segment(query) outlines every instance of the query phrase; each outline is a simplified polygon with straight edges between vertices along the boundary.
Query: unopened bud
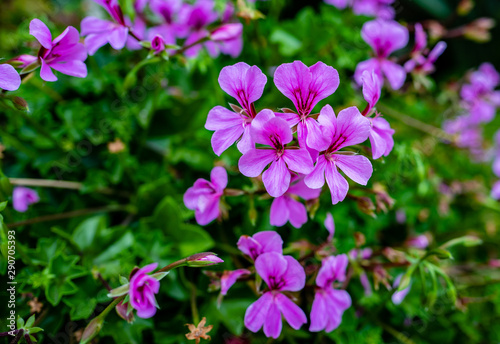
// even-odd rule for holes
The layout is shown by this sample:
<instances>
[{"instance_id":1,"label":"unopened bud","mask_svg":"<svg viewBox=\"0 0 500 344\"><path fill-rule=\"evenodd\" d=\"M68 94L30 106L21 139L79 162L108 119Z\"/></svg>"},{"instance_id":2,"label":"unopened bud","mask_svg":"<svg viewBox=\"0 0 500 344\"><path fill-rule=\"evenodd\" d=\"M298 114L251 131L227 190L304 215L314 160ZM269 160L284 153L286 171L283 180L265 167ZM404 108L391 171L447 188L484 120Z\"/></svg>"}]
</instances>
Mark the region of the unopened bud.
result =
<instances>
[{"instance_id":1,"label":"unopened bud","mask_svg":"<svg viewBox=\"0 0 500 344\"><path fill-rule=\"evenodd\" d=\"M376 216L375 212L374 212L376 208L372 200L368 197L358 197L357 200L358 208L364 213L375 218Z\"/></svg>"},{"instance_id":2,"label":"unopened bud","mask_svg":"<svg viewBox=\"0 0 500 344\"><path fill-rule=\"evenodd\" d=\"M204 253L199 253L191 256L186 259L186 262L187 266L192 267L202 267L214 265L219 263L223 263L224 261L218 257L215 253L209 252L202 252Z\"/></svg>"},{"instance_id":3,"label":"unopened bud","mask_svg":"<svg viewBox=\"0 0 500 344\"><path fill-rule=\"evenodd\" d=\"M363 233L359 232L355 232L354 234L355 244L358 248L362 246L366 243L366 239Z\"/></svg>"},{"instance_id":4,"label":"unopened bud","mask_svg":"<svg viewBox=\"0 0 500 344\"><path fill-rule=\"evenodd\" d=\"M88 324L83 333L81 339L80 344L84 344L88 343L94 338L95 338L102 328L104 322L104 318L100 317L96 317Z\"/></svg>"},{"instance_id":5,"label":"unopened bud","mask_svg":"<svg viewBox=\"0 0 500 344\"><path fill-rule=\"evenodd\" d=\"M490 30L492 28L495 26L495 21L491 18L480 18L465 26L464 31L464 37L474 41L481 42L485 42L489 41L491 37Z\"/></svg>"},{"instance_id":6,"label":"unopened bud","mask_svg":"<svg viewBox=\"0 0 500 344\"><path fill-rule=\"evenodd\" d=\"M29 107L27 102L25 99L18 96L16 96L11 99L11 100L16 109L23 111L29 111Z\"/></svg>"},{"instance_id":7,"label":"unopened bud","mask_svg":"<svg viewBox=\"0 0 500 344\"><path fill-rule=\"evenodd\" d=\"M134 320L134 316L133 312L129 312L128 310L129 308L129 304L128 302L124 303L122 300L115 308L117 313L121 318L125 320L129 323L132 323Z\"/></svg>"},{"instance_id":8,"label":"unopened bud","mask_svg":"<svg viewBox=\"0 0 500 344\"><path fill-rule=\"evenodd\" d=\"M470 13L470 12L474 6L474 2L471 0L461 0L457 7L457 12L460 16L464 16Z\"/></svg>"},{"instance_id":9,"label":"unopened bud","mask_svg":"<svg viewBox=\"0 0 500 344\"><path fill-rule=\"evenodd\" d=\"M243 29L243 25L240 23L227 23L229 24L224 24L217 28L211 32L210 37L214 41L219 41L221 42L233 40L241 36Z\"/></svg>"}]
</instances>

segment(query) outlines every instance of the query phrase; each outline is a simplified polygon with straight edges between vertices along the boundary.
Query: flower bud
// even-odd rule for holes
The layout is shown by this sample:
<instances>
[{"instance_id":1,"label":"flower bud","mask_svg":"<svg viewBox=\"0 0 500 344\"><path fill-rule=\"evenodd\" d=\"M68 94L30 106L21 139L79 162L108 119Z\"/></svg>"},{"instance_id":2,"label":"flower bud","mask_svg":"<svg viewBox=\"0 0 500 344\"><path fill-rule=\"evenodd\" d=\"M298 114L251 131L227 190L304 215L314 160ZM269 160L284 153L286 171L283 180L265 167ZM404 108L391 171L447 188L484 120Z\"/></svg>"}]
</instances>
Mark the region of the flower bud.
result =
<instances>
[{"instance_id":1,"label":"flower bud","mask_svg":"<svg viewBox=\"0 0 500 344\"><path fill-rule=\"evenodd\" d=\"M18 96L16 96L11 99L11 100L13 104L18 110L25 111L29 112L29 107L27 102L25 99Z\"/></svg>"},{"instance_id":2,"label":"flower bud","mask_svg":"<svg viewBox=\"0 0 500 344\"><path fill-rule=\"evenodd\" d=\"M481 42L485 42L489 41L491 37L490 30L492 28L495 26L495 21L491 18L480 18L476 20L465 26L464 31L464 36L469 39L474 41Z\"/></svg>"},{"instance_id":3,"label":"flower bud","mask_svg":"<svg viewBox=\"0 0 500 344\"><path fill-rule=\"evenodd\" d=\"M202 267L209 266L224 262L223 260L216 256L216 254L211 252L202 252L204 253L199 253L191 256L186 259L186 262L187 266L192 267Z\"/></svg>"},{"instance_id":4,"label":"flower bud","mask_svg":"<svg viewBox=\"0 0 500 344\"><path fill-rule=\"evenodd\" d=\"M152 39L151 44L151 49L155 51L155 54L157 54L165 50L165 43L163 37L159 35L157 35Z\"/></svg>"},{"instance_id":5,"label":"flower bud","mask_svg":"<svg viewBox=\"0 0 500 344\"><path fill-rule=\"evenodd\" d=\"M85 344L91 342L92 339L97 336L98 332L99 333L103 326L104 320L104 318L100 317L96 317L88 324L83 333L80 342L80 344Z\"/></svg>"},{"instance_id":6,"label":"flower bud","mask_svg":"<svg viewBox=\"0 0 500 344\"><path fill-rule=\"evenodd\" d=\"M229 41L238 38L242 33L243 29L243 25L240 23L230 23L228 24L224 24L212 31L210 37L213 41Z\"/></svg>"},{"instance_id":7,"label":"flower bud","mask_svg":"<svg viewBox=\"0 0 500 344\"><path fill-rule=\"evenodd\" d=\"M132 311L128 312L129 306L129 304L130 303L121 301L115 308L117 313L121 318L125 320L129 323L132 323L135 319L134 320L134 315Z\"/></svg>"}]
</instances>

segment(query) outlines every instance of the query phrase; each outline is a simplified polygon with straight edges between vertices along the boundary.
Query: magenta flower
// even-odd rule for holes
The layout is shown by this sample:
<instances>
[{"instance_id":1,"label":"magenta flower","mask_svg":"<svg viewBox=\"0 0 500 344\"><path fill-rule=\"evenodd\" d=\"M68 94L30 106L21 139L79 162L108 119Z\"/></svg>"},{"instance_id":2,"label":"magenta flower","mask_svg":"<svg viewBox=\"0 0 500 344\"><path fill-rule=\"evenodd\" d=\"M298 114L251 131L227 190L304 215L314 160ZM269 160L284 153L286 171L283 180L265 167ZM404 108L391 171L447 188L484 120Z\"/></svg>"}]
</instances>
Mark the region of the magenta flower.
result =
<instances>
[{"instance_id":1,"label":"magenta flower","mask_svg":"<svg viewBox=\"0 0 500 344\"><path fill-rule=\"evenodd\" d=\"M324 139L313 146L313 148L324 152L319 156L313 171L305 178L305 184L311 188L321 188L325 182L325 177L331 192L332 204L335 204L341 201L346 197L349 186L347 180L339 173L338 167L350 178L357 183L365 186L372 175L373 169L369 160L365 156L350 154L353 152L346 152L338 151L342 148L358 144L363 142L368 138L370 131L370 122L367 118L363 117L356 107L351 107L340 111L337 118L334 112L330 105L326 105L321 111L318 120L321 126Z\"/></svg>"},{"instance_id":2,"label":"magenta flower","mask_svg":"<svg viewBox=\"0 0 500 344\"><path fill-rule=\"evenodd\" d=\"M354 249L350 250L348 254L349 256L352 260L363 259L368 259L372 256L373 252L371 248L365 248L363 249Z\"/></svg>"},{"instance_id":3,"label":"magenta flower","mask_svg":"<svg viewBox=\"0 0 500 344\"><path fill-rule=\"evenodd\" d=\"M368 103L362 114L365 116L369 115L372 109L373 109L380 98L381 94L382 84L381 79L376 75L375 71L364 71L362 74L362 90L364 98Z\"/></svg>"},{"instance_id":4,"label":"magenta flower","mask_svg":"<svg viewBox=\"0 0 500 344\"><path fill-rule=\"evenodd\" d=\"M404 66L407 73L412 72L426 75L432 73L435 69L434 64L438 58L443 53L447 46L445 42L441 41L437 43L433 49L429 53L427 47L427 36L421 24L417 23L415 26L415 45L411 53L411 59L407 61ZM428 52L427 56L424 55Z\"/></svg>"},{"instance_id":5,"label":"magenta flower","mask_svg":"<svg viewBox=\"0 0 500 344\"><path fill-rule=\"evenodd\" d=\"M495 88L500 84L500 75L490 63L483 63L478 70L473 73L470 78L470 84L466 84L462 87L460 95L464 102L464 106L470 113L469 119L471 124L485 123L490 122L495 116L497 107L500 107L500 91L495 91Z\"/></svg>"},{"instance_id":6,"label":"magenta flower","mask_svg":"<svg viewBox=\"0 0 500 344\"><path fill-rule=\"evenodd\" d=\"M335 289L332 284L336 281L343 282L346 277L346 270L348 263L347 255L343 254L341 255L328 257L322 261L322 265L316 278L316 283L317 287L310 315L311 321L309 330L313 332L322 331L331 332L339 326L342 320L342 316L345 310L351 306L351 298L347 291Z\"/></svg>"},{"instance_id":7,"label":"magenta flower","mask_svg":"<svg viewBox=\"0 0 500 344\"><path fill-rule=\"evenodd\" d=\"M152 276L146 274L156 269L158 263L152 263L136 271L131 277L129 285L130 285L129 294L131 306L137 311L137 316L141 318L150 318L156 314L156 311L159 307L154 296L159 292L160 282Z\"/></svg>"},{"instance_id":8,"label":"magenta flower","mask_svg":"<svg viewBox=\"0 0 500 344\"><path fill-rule=\"evenodd\" d=\"M220 281L221 292L222 293L220 294L225 296L230 288L236 283L237 279L243 276L251 274L250 270L244 269L236 269L238 270L230 271L224 271Z\"/></svg>"},{"instance_id":9,"label":"magenta flower","mask_svg":"<svg viewBox=\"0 0 500 344\"><path fill-rule=\"evenodd\" d=\"M429 240L427 236L423 234L421 235L415 236L408 239L405 243L407 246L416 248L421 249L426 249L429 245Z\"/></svg>"},{"instance_id":10,"label":"magenta flower","mask_svg":"<svg viewBox=\"0 0 500 344\"><path fill-rule=\"evenodd\" d=\"M328 242L331 242L333 239L335 231L335 226L334 219L331 213L327 213L326 220L325 218L324 225L329 233L329 235L327 239Z\"/></svg>"},{"instance_id":11,"label":"magenta flower","mask_svg":"<svg viewBox=\"0 0 500 344\"><path fill-rule=\"evenodd\" d=\"M393 19L395 15L394 9L390 6L395 0L325 0L325 2L336 7L340 9L344 9L348 6L352 7L354 14L361 15L377 17L383 19Z\"/></svg>"},{"instance_id":12,"label":"magenta flower","mask_svg":"<svg viewBox=\"0 0 500 344\"><path fill-rule=\"evenodd\" d=\"M155 54L158 54L165 50L166 46L165 47L165 42L162 36L158 35L157 35L152 39L151 44L151 49L154 50Z\"/></svg>"},{"instance_id":13,"label":"magenta flower","mask_svg":"<svg viewBox=\"0 0 500 344\"><path fill-rule=\"evenodd\" d=\"M213 41L226 42L231 41L241 36L243 29L243 25L240 23L228 23L222 25L211 32L210 36Z\"/></svg>"},{"instance_id":14,"label":"magenta flower","mask_svg":"<svg viewBox=\"0 0 500 344\"><path fill-rule=\"evenodd\" d=\"M273 252L277 253L282 254L283 241L279 234L274 231L263 231L255 234L251 237L246 235L242 235L238 241L237 245L239 250L248 256L255 261L257 257L264 253Z\"/></svg>"},{"instance_id":15,"label":"magenta flower","mask_svg":"<svg viewBox=\"0 0 500 344\"><path fill-rule=\"evenodd\" d=\"M19 75L13 66L9 64L0 64L0 89L11 91L15 91L20 87L21 83L21 79Z\"/></svg>"},{"instance_id":16,"label":"magenta flower","mask_svg":"<svg viewBox=\"0 0 500 344\"><path fill-rule=\"evenodd\" d=\"M214 22L218 19L218 15L214 9L214 0L198 0L192 5L188 5L184 7L186 19L185 23L189 33L184 44L187 46L192 44L203 38L209 37L209 32L206 27ZM211 57L216 57L219 53L216 43L208 41L203 44ZM197 56L202 47L201 43L194 46L186 50L185 55L188 57L193 57Z\"/></svg>"},{"instance_id":17,"label":"magenta flower","mask_svg":"<svg viewBox=\"0 0 500 344\"><path fill-rule=\"evenodd\" d=\"M297 260L290 256L282 256L280 253L271 252L260 255L256 260L255 265L256 271L268 285L269 289L255 302L247 308L244 320L245 325L251 332L257 332L263 327L264 333L267 337L278 338L282 329L282 323L281 316L283 315L292 328L298 330L307 320L305 313L282 292L289 291L298 291L304 288L306 275L303 268Z\"/></svg>"},{"instance_id":18,"label":"magenta flower","mask_svg":"<svg viewBox=\"0 0 500 344\"><path fill-rule=\"evenodd\" d=\"M211 172L211 180L197 179L192 187L188 189L184 195L184 203L187 208L195 211L195 216L196 220L199 225L205 225L219 217L220 213L219 203L222 196L227 185L228 179L227 173L224 168L219 166L220 167L214 167Z\"/></svg>"},{"instance_id":19,"label":"magenta flower","mask_svg":"<svg viewBox=\"0 0 500 344\"><path fill-rule=\"evenodd\" d=\"M411 285L412 283L410 281L410 285L404 289L400 291L396 291L392 294L391 298L393 303L397 305L401 304L404 299L410 291L411 289ZM399 285L403 276L403 274L399 274L396 278L393 284L393 288L398 288Z\"/></svg>"},{"instance_id":20,"label":"magenta flower","mask_svg":"<svg viewBox=\"0 0 500 344\"><path fill-rule=\"evenodd\" d=\"M87 52L83 44L79 43L79 33L75 28L70 26L65 29L64 32L53 40L50 31L46 25L38 19L33 19L30 23L30 34L36 38L42 46L39 51L38 55L41 65L40 75L43 80L48 81L56 81L57 79L52 70L53 69L67 75L83 78L87 76L87 68L83 61L87 58Z\"/></svg>"},{"instance_id":21,"label":"magenta flower","mask_svg":"<svg viewBox=\"0 0 500 344\"><path fill-rule=\"evenodd\" d=\"M291 181L290 186L283 196L278 197L273 200L270 211L270 224L274 226L283 226L289 221L295 228L299 228L308 221L307 212L305 205L295 199L297 195L305 200L307 200L318 198L321 192L321 189L312 189L306 186L303 179L305 177L293 175Z\"/></svg>"},{"instance_id":22,"label":"magenta flower","mask_svg":"<svg viewBox=\"0 0 500 344\"><path fill-rule=\"evenodd\" d=\"M267 192L273 197L278 197L284 194L288 189L290 184L291 176L290 170L298 173L307 174L311 172L313 168L313 163L309 154L305 149L297 147L286 147L293 139L292 131L286 121L276 116L271 110L265 109L258 114L253 121L251 131L252 137L255 142L263 145L270 146L270 148L252 148L239 159L238 165L241 173L248 177L256 177L260 175L265 167L270 163L270 167L262 174L262 179Z\"/></svg>"},{"instance_id":23,"label":"magenta flower","mask_svg":"<svg viewBox=\"0 0 500 344\"><path fill-rule=\"evenodd\" d=\"M374 20L365 23L362 28L361 34L363 39L371 46L375 54L375 57L358 64L355 71L355 80L360 86L362 83L362 76L364 71L374 71L378 77L382 80L386 78L393 89L396 90L402 87L406 78L406 72L404 68L396 63L389 59L389 55L395 51L404 47L407 45L409 38L408 29L395 21Z\"/></svg>"},{"instance_id":24,"label":"magenta flower","mask_svg":"<svg viewBox=\"0 0 500 344\"><path fill-rule=\"evenodd\" d=\"M37 203L40 199L37 192L32 189L20 186L14 188L12 197L13 207L16 211L21 212L26 212L31 204Z\"/></svg>"},{"instance_id":25,"label":"magenta flower","mask_svg":"<svg viewBox=\"0 0 500 344\"><path fill-rule=\"evenodd\" d=\"M208 252L203 252L205 253L199 253L192 256L188 257L187 261L187 265L193 267L200 267L211 266L216 264L223 263L224 261L216 255L212 253Z\"/></svg>"},{"instance_id":26,"label":"magenta flower","mask_svg":"<svg viewBox=\"0 0 500 344\"><path fill-rule=\"evenodd\" d=\"M290 127L297 125L297 132L300 148L306 147L311 148L312 141L317 141L322 139L320 127L317 121L309 116L318 102L334 93L339 85L339 76L337 70L332 67L328 66L322 62L318 62L310 67L299 61L294 62L280 65L276 70L274 74L274 82L277 88L288 98L293 102L296 108L297 112L278 113L277 115L285 119L288 123Z\"/></svg>"},{"instance_id":27,"label":"magenta flower","mask_svg":"<svg viewBox=\"0 0 500 344\"><path fill-rule=\"evenodd\" d=\"M129 29L126 24L121 8L117 0L93 0L103 7L104 7L114 20L114 22L93 17L87 17L82 20L81 25L82 36L86 36L85 42L89 55L93 55L98 49L108 43L110 44L113 49L120 50L126 45L129 33Z\"/></svg>"},{"instance_id":28,"label":"magenta flower","mask_svg":"<svg viewBox=\"0 0 500 344\"><path fill-rule=\"evenodd\" d=\"M231 111L221 106L216 106L209 112L205 128L209 130L216 130L211 139L213 151L219 156L236 141L239 140L237 145L238 149L241 153L245 153L255 147L250 131L252 122L256 115L255 108L253 102L257 101L262 95L267 79L260 69L256 66L250 66L242 61L232 66L227 66L222 69L219 76L219 83L222 89L228 94L236 99L240 105L241 109L233 106L236 112Z\"/></svg>"}]
</instances>

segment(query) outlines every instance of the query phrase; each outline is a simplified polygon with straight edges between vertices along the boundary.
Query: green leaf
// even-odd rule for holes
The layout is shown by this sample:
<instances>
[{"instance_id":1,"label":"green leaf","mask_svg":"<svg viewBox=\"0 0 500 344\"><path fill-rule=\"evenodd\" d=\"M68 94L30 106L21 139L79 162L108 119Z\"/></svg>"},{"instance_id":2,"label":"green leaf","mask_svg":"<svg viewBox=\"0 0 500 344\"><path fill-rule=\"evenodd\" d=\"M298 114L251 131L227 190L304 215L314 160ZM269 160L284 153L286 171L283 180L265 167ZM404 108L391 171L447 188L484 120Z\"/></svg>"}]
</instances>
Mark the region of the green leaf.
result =
<instances>
[{"instance_id":1,"label":"green leaf","mask_svg":"<svg viewBox=\"0 0 500 344\"><path fill-rule=\"evenodd\" d=\"M25 325L25 328L31 328L33 326L35 319L35 314L33 314L27 321Z\"/></svg>"},{"instance_id":2,"label":"green leaf","mask_svg":"<svg viewBox=\"0 0 500 344\"><path fill-rule=\"evenodd\" d=\"M45 269L54 277L44 282L46 299L54 306L58 304L64 295L70 295L75 293L78 291L78 287L71 281L74 279L86 275L88 272L80 266L75 265L80 258L77 256L67 256L59 255L50 261L49 266Z\"/></svg>"},{"instance_id":3,"label":"green leaf","mask_svg":"<svg viewBox=\"0 0 500 344\"><path fill-rule=\"evenodd\" d=\"M426 253L426 254L424 257L424 259L429 258L427 257L435 256L440 259L453 259L453 257L451 253L445 249L437 248L438 249L434 249Z\"/></svg>"},{"instance_id":4,"label":"green leaf","mask_svg":"<svg viewBox=\"0 0 500 344\"><path fill-rule=\"evenodd\" d=\"M128 293L130 286L128 283L117 288L111 290L107 295L111 298L117 297Z\"/></svg>"},{"instance_id":5,"label":"green leaf","mask_svg":"<svg viewBox=\"0 0 500 344\"><path fill-rule=\"evenodd\" d=\"M2 211L6 208L8 201L2 201L4 202L0 202L0 211Z\"/></svg>"},{"instance_id":6,"label":"green leaf","mask_svg":"<svg viewBox=\"0 0 500 344\"><path fill-rule=\"evenodd\" d=\"M289 33L281 29L277 29L272 32L270 37L270 41L279 45L279 51L282 55L287 56L292 56L299 52L302 47L302 42L298 39Z\"/></svg>"},{"instance_id":7,"label":"green leaf","mask_svg":"<svg viewBox=\"0 0 500 344\"><path fill-rule=\"evenodd\" d=\"M32 334L34 334L45 330L41 329L43 328L37 327L32 327L29 329L29 333Z\"/></svg>"},{"instance_id":8,"label":"green leaf","mask_svg":"<svg viewBox=\"0 0 500 344\"><path fill-rule=\"evenodd\" d=\"M75 244L83 251L88 248L92 246L94 240L97 234L106 227L106 217L102 215L98 215L87 219L80 223L74 231L72 237Z\"/></svg>"},{"instance_id":9,"label":"green leaf","mask_svg":"<svg viewBox=\"0 0 500 344\"><path fill-rule=\"evenodd\" d=\"M151 277L152 277L158 280L159 281L163 279L163 278L169 274L169 271L165 271L167 272L158 272L151 275Z\"/></svg>"},{"instance_id":10,"label":"green leaf","mask_svg":"<svg viewBox=\"0 0 500 344\"><path fill-rule=\"evenodd\" d=\"M23 318L19 316L18 315L17 322L17 328L20 329L24 328L25 322Z\"/></svg>"}]
</instances>

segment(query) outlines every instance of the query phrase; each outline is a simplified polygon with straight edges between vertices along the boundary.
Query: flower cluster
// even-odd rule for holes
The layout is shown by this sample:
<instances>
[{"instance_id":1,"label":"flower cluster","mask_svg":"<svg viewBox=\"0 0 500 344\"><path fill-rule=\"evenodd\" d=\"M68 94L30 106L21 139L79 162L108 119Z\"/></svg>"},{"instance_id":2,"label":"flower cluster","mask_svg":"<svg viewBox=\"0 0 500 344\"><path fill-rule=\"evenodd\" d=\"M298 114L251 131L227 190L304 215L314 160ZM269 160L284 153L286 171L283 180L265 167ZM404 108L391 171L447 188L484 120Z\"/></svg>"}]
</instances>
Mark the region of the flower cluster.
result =
<instances>
[{"instance_id":1,"label":"flower cluster","mask_svg":"<svg viewBox=\"0 0 500 344\"><path fill-rule=\"evenodd\" d=\"M493 171L496 176L500 178L500 130L496 133L492 151L492 155L485 151L485 144L483 136L483 126L491 122L495 118L497 109L500 107L500 91L496 90L500 83L500 75L491 63L483 63L478 69L469 75L468 82L463 85L460 91L462 114L455 118L444 122L443 127L446 132L456 135L456 139L455 143L458 147L468 149L477 161L493 160ZM497 182L493 185L491 194L493 198L500 199L500 182Z\"/></svg>"},{"instance_id":2,"label":"flower cluster","mask_svg":"<svg viewBox=\"0 0 500 344\"><path fill-rule=\"evenodd\" d=\"M214 107L208 114L205 128L214 131L211 142L214 151L218 156L238 140L237 148L242 154L237 166L243 175L254 178L261 176L267 194L275 198L271 207L271 225L282 226L288 221L295 227L301 227L307 220L306 208L297 199L311 200L318 197L326 180L333 204L343 201L349 190L348 182L341 172L358 184L366 185L372 174L373 169L370 160L356 152L356 146L370 139L374 159L388 155L393 148L392 130L388 122L377 114L373 117L375 105L380 97L382 83L374 71L362 74L363 94L368 104L362 114L356 107L345 108L336 115L331 105L326 105L316 114L313 109L319 102L335 92L339 85L339 73L332 67L320 62L309 67L299 61L278 66L274 74L274 84L294 105L295 109L282 108L282 112L275 112L269 109L256 110L255 103L263 94L267 78L257 66L251 66L242 62L222 68L219 78L219 84L224 91L237 100L238 105L230 104L231 110L221 106ZM223 190L211 187L210 197L201 196L204 180L199 180L186 192L185 203L188 208L196 210L198 214L209 209L206 205L209 199L218 199L223 194ZM216 210L205 220L201 220L197 214L198 223L205 224L218 217ZM209 203L215 206L216 202Z\"/></svg>"},{"instance_id":3,"label":"flower cluster","mask_svg":"<svg viewBox=\"0 0 500 344\"><path fill-rule=\"evenodd\" d=\"M365 23L362 28L361 33L362 38L372 49L374 54L373 58L359 63L356 68L355 73L355 79L359 86L363 84L363 74L365 71L374 72L382 80L386 79L393 90L398 90L404 85L407 74L411 72L415 77L421 77L427 75L433 72L435 68L434 65L438 57L443 53L446 48L446 42L438 42L433 49L429 51L427 47L427 36L420 23L415 24L415 41L414 46L410 54L410 58L402 66L396 59L391 57L394 52L407 46L409 39L409 33L406 27L393 20L376 19Z\"/></svg>"},{"instance_id":4,"label":"flower cluster","mask_svg":"<svg viewBox=\"0 0 500 344\"><path fill-rule=\"evenodd\" d=\"M343 9L347 7L351 7L353 11L356 15L362 15L376 17L383 19L393 19L395 15L395 11L391 4L394 3L394 0L323 0L328 4L332 5L340 9Z\"/></svg>"},{"instance_id":5,"label":"flower cluster","mask_svg":"<svg viewBox=\"0 0 500 344\"><path fill-rule=\"evenodd\" d=\"M283 255L283 242L279 234L273 231L258 232L253 236L242 236L237 243L239 249L254 265L254 272L266 283L267 288L261 292L261 296L247 308L244 321L246 327L252 332L256 332L263 328L264 333L267 337L278 338L282 330L282 315L291 327L297 330L308 321L306 315L297 304L293 302L289 295L303 290L306 283L306 274L302 265L294 257L287 255ZM344 255L330 256L323 259L316 278L315 296L310 315L310 331L324 331L331 332L341 324L343 312L351 306L351 299L347 291L334 288L334 281L345 281L348 258ZM241 276L251 275L251 271L246 269L240 269L231 272L227 271L220 279L221 294L226 295L227 291L237 280Z\"/></svg>"},{"instance_id":6,"label":"flower cluster","mask_svg":"<svg viewBox=\"0 0 500 344\"><path fill-rule=\"evenodd\" d=\"M241 52L243 44L242 37L243 25L234 19L234 6L229 3L222 14L215 11L215 2L211 0L198 0L193 4L180 0L161 0L135 1L135 14L134 21L125 16L117 0L94 0L108 12L111 20L103 19L91 16L83 19L81 25L82 31L89 54L93 55L98 49L109 43L113 49L120 50L126 47L132 51L146 47L150 48L153 54L163 54L166 58L169 50L177 48L183 39L184 53L187 57L197 56L203 45L211 56L215 57L222 53L237 57Z\"/></svg>"}]
</instances>

